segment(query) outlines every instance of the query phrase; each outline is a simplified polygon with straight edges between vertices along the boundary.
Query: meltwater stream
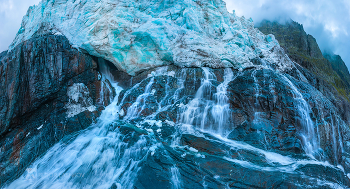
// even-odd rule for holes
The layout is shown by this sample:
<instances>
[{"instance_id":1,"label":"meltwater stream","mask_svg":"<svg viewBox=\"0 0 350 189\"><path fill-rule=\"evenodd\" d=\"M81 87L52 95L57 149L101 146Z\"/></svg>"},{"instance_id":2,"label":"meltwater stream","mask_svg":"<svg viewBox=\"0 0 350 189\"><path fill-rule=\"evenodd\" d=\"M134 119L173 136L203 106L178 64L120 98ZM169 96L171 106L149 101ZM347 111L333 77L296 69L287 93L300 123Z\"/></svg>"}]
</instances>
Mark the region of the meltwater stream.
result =
<instances>
[{"instance_id":1,"label":"meltwater stream","mask_svg":"<svg viewBox=\"0 0 350 189\"><path fill-rule=\"evenodd\" d=\"M286 76L282 75L282 78L286 81L287 85L291 87L295 96L294 98L297 103L296 103L295 107L298 111L301 120L300 120L302 131L301 130L301 135L303 139L303 143L304 145L303 147L305 151L309 156L314 157L315 153L318 153L320 147L319 145L318 138L315 132L315 129L314 124L310 117L311 110L310 110L309 106L302 95L295 86Z\"/></svg>"},{"instance_id":2,"label":"meltwater stream","mask_svg":"<svg viewBox=\"0 0 350 189\"><path fill-rule=\"evenodd\" d=\"M122 141L123 136L119 133L117 129L110 125L118 116L117 105L118 94L112 104L107 107L102 113L99 122L88 129L67 140L62 141L50 149L42 158L38 160L29 168L31 173L35 173L35 175L28 175L29 172L25 173L17 180L10 185L9 188L82 188L83 185L86 188L109 188L114 182L118 186L123 186L123 188L131 188L133 179L137 173L138 169L138 163L146 156L149 151L149 147L147 147L147 141L142 137L132 146ZM121 87L116 87L117 94L121 91Z\"/></svg>"},{"instance_id":3,"label":"meltwater stream","mask_svg":"<svg viewBox=\"0 0 350 189\"><path fill-rule=\"evenodd\" d=\"M159 147L167 144L155 133L160 133L163 129L162 125L169 125L175 128L169 147L175 151L181 151L180 159L190 155L200 159L206 159L211 155L180 143L183 135L190 135L211 142L227 147L229 151L224 152L221 156L222 161L229 162L251 170L258 170L264 172L277 172L289 174L299 174L295 171L301 166L312 165L325 167L339 171L339 168L333 166L326 162L318 161L312 157L300 159L257 148L244 142L231 140L226 137L235 127L231 121L231 113L227 90L229 83L234 80L244 72L234 72L229 68L224 70L224 75L221 83L217 82L217 78L212 69L202 67L202 76L200 86L187 103L184 96L185 83L189 73L184 70L176 72L166 72L167 68L149 75L146 79L123 92L123 97L119 98L123 89L116 84L112 84L117 94L110 105L104 109L98 121L87 129L61 141L50 149L44 156L34 162L21 177L10 184L7 188L105 188L129 189L134 188L134 183L143 164L149 157L154 155ZM284 81L293 89L299 112L304 120L302 133L305 152L311 156L319 147L313 124L310 118L308 106L302 95L289 79L283 76ZM168 169L170 187L174 189L185 188L184 173L175 161ZM129 127L143 133L132 143L120 129L121 121ZM156 119L160 112L167 112L174 107L178 109L176 117L177 121ZM160 100L155 100L158 90L155 86L160 77L167 84L164 86L165 94ZM344 187L340 184L327 181L320 178L310 179L320 186L326 186L331 188ZM125 102L131 98L127 96L141 88L142 82L146 82L142 91L131 104ZM249 152L250 157L246 158L241 156L234 157L230 154L232 150ZM217 174L213 179L218 183L230 189ZM176 89L170 89L169 84L173 78L177 78ZM151 102L155 103L152 113L146 114ZM262 163L251 161L250 156L256 156ZM204 177L200 184L205 189L207 184ZM130 105L122 107L125 103Z\"/></svg>"},{"instance_id":4,"label":"meltwater stream","mask_svg":"<svg viewBox=\"0 0 350 189\"><path fill-rule=\"evenodd\" d=\"M216 80L215 74L210 71L209 68L203 68L204 76L201 80L201 85L195 95L195 98L189 102L185 107L184 105L180 114L180 122L186 124L199 126L202 130L211 132L223 136L227 136L230 122L228 121L231 119L230 114L230 106L226 94L228 83L232 81L235 77L231 69L228 68L224 70L224 81L216 87L213 85L212 81ZM216 92L213 94L212 87L216 88Z\"/></svg>"}]
</instances>

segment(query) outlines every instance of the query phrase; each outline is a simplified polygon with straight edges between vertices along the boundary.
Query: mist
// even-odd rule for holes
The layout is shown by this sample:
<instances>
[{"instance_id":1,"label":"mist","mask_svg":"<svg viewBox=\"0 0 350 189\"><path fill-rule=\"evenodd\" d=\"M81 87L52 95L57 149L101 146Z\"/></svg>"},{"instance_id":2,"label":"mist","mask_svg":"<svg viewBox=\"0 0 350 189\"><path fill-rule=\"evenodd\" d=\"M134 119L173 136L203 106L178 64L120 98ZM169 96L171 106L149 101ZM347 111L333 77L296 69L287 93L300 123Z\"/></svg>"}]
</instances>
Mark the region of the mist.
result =
<instances>
[{"instance_id":1,"label":"mist","mask_svg":"<svg viewBox=\"0 0 350 189\"><path fill-rule=\"evenodd\" d=\"M335 0L331 1L327 0L260 0L225 0L230 13L234 11L239 16L244 16L247 18L251 17L254 21L257 27L261 21L265 19L272 21L276 21L283 23L290 18L291 19L303 25L306 33L313 35L316 39L322 51L328 51L340 55L349 68L350 64L350 0Z\"/></svg>"}]
</instances>

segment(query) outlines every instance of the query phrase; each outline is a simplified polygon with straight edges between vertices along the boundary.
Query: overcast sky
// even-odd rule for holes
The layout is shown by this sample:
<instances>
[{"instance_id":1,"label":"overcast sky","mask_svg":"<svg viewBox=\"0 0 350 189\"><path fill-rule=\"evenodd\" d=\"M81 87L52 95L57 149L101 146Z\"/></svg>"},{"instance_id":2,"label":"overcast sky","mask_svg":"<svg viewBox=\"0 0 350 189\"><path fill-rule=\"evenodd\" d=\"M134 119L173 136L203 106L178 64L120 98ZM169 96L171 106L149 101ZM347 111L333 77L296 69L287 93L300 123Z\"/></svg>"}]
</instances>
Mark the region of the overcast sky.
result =
<instances>
[{"instance_id":1,"label":"overcast sky","mask_svg":"<svg viewBox=\"0 0 350 189\"><path fill-rule=\"evenodd\" d=\"M316 39L322 50L329 50L342 56L343 59L350 68L350 0L265 0L225 0L229 11L235 10L236 14L247 18L251 17L257 25L263 19L283 21L287 18L290 18L304 25L306 32L314 36ZM26 13L29 6L36 4L41 0L0 0L0 52L7 49L14 38L20 26L22 18Z\"/></svg>"},{"instance_id":2,"label":"overcast sky","mask_svg":"<svg viewBox=\"0 0 350 189\"><path fill-rule=\"evenodd\" d=\"M0 0L0 52L1 52L8 49L8 47L14 39L21 25L21 22L23 17L26 13L29 7L40 2L40 0Z\"/></svg>"},{"instance_id":3,"label":"overcast sky","mask_svg":"<svg viewBox=\"0 0 350 189\"><path fill-rule=\"evenodd\" d=\"M229 12L235 11L238 16L244 16L247 18L251 17L254 21L257 24L264 19L282 21L290 18L304 25L304 28L307 33L313 35L316 39L322 51L326 50L331 51L342 56L349 69L350 65L350 0L224 0L226 1Z\"/></svg>"}]
</instances>

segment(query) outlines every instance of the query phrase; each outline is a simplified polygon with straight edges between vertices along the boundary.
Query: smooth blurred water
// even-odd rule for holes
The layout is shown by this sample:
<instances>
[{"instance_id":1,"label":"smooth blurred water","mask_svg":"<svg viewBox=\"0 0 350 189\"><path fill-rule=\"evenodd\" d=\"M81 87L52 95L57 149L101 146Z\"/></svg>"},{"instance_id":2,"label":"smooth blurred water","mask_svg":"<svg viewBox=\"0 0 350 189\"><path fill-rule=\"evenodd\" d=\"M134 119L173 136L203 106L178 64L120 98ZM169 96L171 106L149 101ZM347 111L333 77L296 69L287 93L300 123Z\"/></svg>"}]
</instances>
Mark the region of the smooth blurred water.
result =
<instances>
[{"instance_id":1,"label":"smooth blurred water","mask_svg":"<svg viewBox=\"0 0 350 189\"><path fill-rule=\"evenodd\" d=\"M140 117L140 112L147 108L147 99L155 94L153 87L156 77L150 76L149 81L144 90L130 106L125 116L121 106L132 91L141 85L137 84L125 92L124 96L118 104L119 95L123 89L116 83L111 82L116 94L110 105L104 109L97 123L67 139L63 140L54 146L42 157L35 161L21 177L6 187L9 188L108 188L113 185L120 189L133 188L134 181L141 167L142 162L146 160L147 156L154 156L157 148L163 144L153 136L153 132L158 132L141 126L145 121L150 125L155 125L161 130L162 124L170 124L177 129L173 135L171 147L178 148L181 135L186 133L228 146L232 150L245 150L264 160L268 165L260 165L247 159L238 157L234 158L226 154L223 159L253 170L274 171L293 173L299 166L308 164L336 168L326 162L318 161L313 158L319 147L318 137L313 123L310 117L310 107L296 87L287 77L282 76L285 83L292 89L295 101L295 107L302 120L303 149L313 159L297 159L257 148L243 142L227 139L227 134L232 131L230 124L230 107L226 93L229 82L233 81L241 72L236 74L229 68L225 69L223 81L216 86L213 82L217 80L211 69L203 68L203 78L201 78L201 84L192 100L187 104L183 104L178 115L178 122L154 120L156 114L167 109L180 99L180 94L184 87L184 82L186 78L186 72L182 71L176 75L178 88L171 97L168 93L169 88L165 88L166 96L163 100L159 102L157 111L151 115L144 117L139 122L138 129L148 132L148 136L142 135L133 143L124 142L125 137L118 128L117 122L122 116L125 123ZM182 177L177 166L173 165L170 170L172 188L178 189L183 188ZM190 152L195 153L199 157L206 158L198 150L190 148ZM256 97L259 97L259 87L256 83ZM255 112L257 121L259 116L259 112ZM255 72L253 72L253 76L256 82ZM108 75L103 78L112 79ZM202 183L204 188L206 183Z\"/></svg>"}]
</instances>

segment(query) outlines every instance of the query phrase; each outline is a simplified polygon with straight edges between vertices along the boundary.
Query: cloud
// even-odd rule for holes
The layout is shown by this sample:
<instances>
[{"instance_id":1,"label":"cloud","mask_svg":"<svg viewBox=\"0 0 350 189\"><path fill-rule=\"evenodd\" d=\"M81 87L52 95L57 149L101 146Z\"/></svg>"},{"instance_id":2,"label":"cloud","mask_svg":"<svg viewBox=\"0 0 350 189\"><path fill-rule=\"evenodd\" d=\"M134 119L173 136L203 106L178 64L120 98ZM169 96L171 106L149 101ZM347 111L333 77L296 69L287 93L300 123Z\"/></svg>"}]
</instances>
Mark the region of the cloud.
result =
<instances>
[{"instance_id":1,"label":"cloud","mask_svg":"<svg viewBox=\"0 0 350 189\"><path fill-rule=\"evenodd\" d=\"M0 0L0 27L1 25L0 34L0 52L7 50L10 44L14 39L18 31L21 26L21 22L23 17L26 13L29 7L35 4L38 4L40 0Z\"/></svg>"},{"instance_id":2,"label":"cloud","mask_svg":"<svg viewBox=\"0 0 350 189\"><path fill-rule=\"evenodd\" d=\"M225 0L229 11L234 10L238 16L244 16L247 18L252 17L257 26L263 19L282 22L289 18L290 18L304 25L305 31L315 37L322 51L331 51L342 56L349 69L350 65L350 0L292 0L294 1L286 0Z\"/></svg>"}]
</instances>

